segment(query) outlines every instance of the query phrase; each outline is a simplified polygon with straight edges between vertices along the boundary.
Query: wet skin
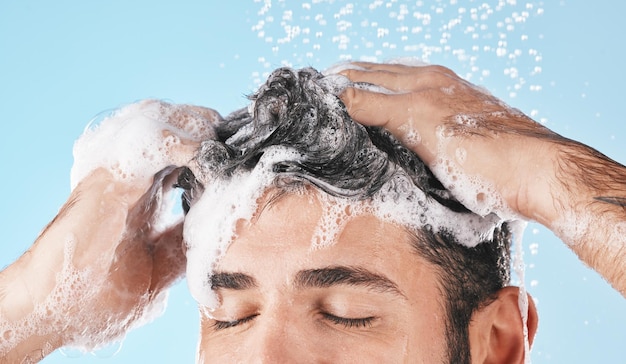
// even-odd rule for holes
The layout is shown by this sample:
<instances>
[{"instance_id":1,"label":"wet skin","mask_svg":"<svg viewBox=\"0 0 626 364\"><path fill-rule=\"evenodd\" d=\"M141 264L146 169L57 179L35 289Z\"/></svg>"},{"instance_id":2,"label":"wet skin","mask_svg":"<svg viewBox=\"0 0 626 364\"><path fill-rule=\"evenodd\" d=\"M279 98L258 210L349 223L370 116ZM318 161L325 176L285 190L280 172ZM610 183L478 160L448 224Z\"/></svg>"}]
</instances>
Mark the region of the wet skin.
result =
<instances>
[{"instance_id":1,"label":"wet skin","mask_svg":"<svg viewBox=\"0 0 626 364\"><path fill-rule=\"evenodd\" d=\"M432 363L445 361L444 309L435 269L412 250L407 233L399 226L384 222L371 215L354 216L347 224L334 245L313 250L311 243L324 207L312 193L300 195L288 194L268 206L252 222L238 224L238 235L217 267L213 283L221 302L220 308L210 313L201 309L202 318L199 357L201 362L286 362L383 363L418 362Z\"/></svg>"}]
</instances>

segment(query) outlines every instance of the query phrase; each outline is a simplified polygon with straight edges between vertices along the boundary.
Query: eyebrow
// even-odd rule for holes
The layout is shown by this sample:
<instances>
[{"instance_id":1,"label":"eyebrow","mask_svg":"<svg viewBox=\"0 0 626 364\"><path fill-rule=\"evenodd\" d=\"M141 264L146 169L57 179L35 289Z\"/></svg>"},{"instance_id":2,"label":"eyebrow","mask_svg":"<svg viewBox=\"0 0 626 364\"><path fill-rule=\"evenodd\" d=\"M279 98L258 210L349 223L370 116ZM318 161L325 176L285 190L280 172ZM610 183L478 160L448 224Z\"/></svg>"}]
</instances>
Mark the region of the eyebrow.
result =
<instances>
[{"instance_id":1,"label":"eyebrow","mask_svg":"<svg viewBox=\"0 0 626 364\"><path fill-rule=\"evenodd\" d=\"M295 280L295 285L300 288L326 288L341 285L345 285L363 287L376 291L386 293L392 293L406 299L406 297L395 283L388 278L380 274L375 273L361 267L336 266L318 269L304 270L297 273Z\"/></svg>"},{"instance_id":2,"label":"eyebrow","mask_svg":"<svg viewBox=\"0 0 626 364\"><path fill-rule=\"evenodd\" d=\"M212 290L222 289L239 290L244 290L252 288L258 287L256 280L252 276L242 273L234 272L236 273L226 272L216 272L209 277L209 281Z\"/></svg>"},{"instance_id":3,"label":"eyebrow","mask_svg":"<svg viewBox=\"0 0 626 364\"><path fill-rule=\"evenodd\" d=\"M335 286L344 285L363 287L376 291L386 293L391 293L406 299L406 297L399 288L396 283L384 276L370 271L361 267L337 266L323 268L304 270L298 272L295 277L294 284L297 288L327 288ZM209 279L212 290L224 289L235 290L245 290L258 287L255 278L247 274L238 272L215 272Z\"/></svg>"}]
</instances>

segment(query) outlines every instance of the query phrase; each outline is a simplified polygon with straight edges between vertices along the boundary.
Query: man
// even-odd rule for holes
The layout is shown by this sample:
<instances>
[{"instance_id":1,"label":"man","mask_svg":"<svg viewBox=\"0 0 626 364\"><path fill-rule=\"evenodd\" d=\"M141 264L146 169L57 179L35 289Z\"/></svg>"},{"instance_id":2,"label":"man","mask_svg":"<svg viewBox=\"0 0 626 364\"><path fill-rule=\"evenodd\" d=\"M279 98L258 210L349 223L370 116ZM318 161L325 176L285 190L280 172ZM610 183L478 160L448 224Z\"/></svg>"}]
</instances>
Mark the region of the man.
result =
<instances>
[{"instance_id":1,"label":"man","mask_svg":"<svg viewBox=\"0 0 626 364\"><path fill-rule=\"evenodd\" d=\"M333 94L336 84L310 68L298 71L279 68L253 98L255 107L227 117L223 125L239 125L231 134L217 126L221 141L205 141L198 154L199 179L206 188L199 200L193 201L185 223L185 239L188 245L187 277L192 293L203 308L200 354L201 362L405 362L433 362L470 363L470 342L477 360L521 361L524 357L524 340L517 289L502 289L508 282L510 236L506 224L492 214L482 217L468 211L442 187L422 161L379 128L365 128L353 122ZM537 318L531 308L530 331L533 336ZM228 220L214 211L228 211ZM498 340L487 339L492 331Z\"/></svg>"},{"instance_id":2,"label":"man","mask_svg":"<svg viewBox=\"0 0 626 364\"><path fill-rule=\"evenodd\" d=\"M191 159L190 147L207 135L181 138L163 163L151 166L154 174L169 164L190 165L196 180L187 170L168 168L157 175L151 187L145 177L128 182L99 167L90 172L74 190L69 202L28 253L0 275L0 285L6 293L1 305L6 339L19 335L20 324L28 316L31 325L48 325L51 329L20 337L6 353L8 359L37 358L61 345L78 341L82 336L97 340L117 335L133 323L167 285L181 273L180 224L160 232L150 231L163 181L178 178L191 206L185 225L190 289L203 308L199 358L204 361L264 361L399 362L519 362L524 360L524 330L531 342L537 322L532 303L525 321L518 310L518 290L505 287L507 276L497 268L507 267L508 225L497 217L522 216L538 220L560 233L580 255L624 294L623 243L618 227L623 224L624 168L590 149L555 135L463 81L445 68L363 64L342 72L353 81L341 96L353 118L365 124L385 126L426 162L443 183L443 187L398 145L372 128L367 133L372 153L354 154L328 174L322 167L343 157L327 159L325 163L301 164L306 155L287 153L289 164L257 143L278 134L270 125L259 123L253 133L245 133L250 118L233 116L234 130L218 129L217 137L227 143L204 142L197 157L207 165L182 162ZM55 319L55 314L31 314L54 290L54 283L30 279L42 261L52 271L64 270L63 247L79 273L88 264L90 274L104 277L101 284L68 298L61 309L76 318L69 324ZM303 101L291 97L313 74L286 74L258 96L255 120L280 120ZM272 182L262 193L242 196L252 211L210 195L214 185L232 185L265 164L271 162ZM462 222L477 233L461 239L450 220L434 227L427 214L416 212L417 221L402 221L402 213L390 216L373 207L408 199L429 212L444 207L455 217L474 216ZM245 218L216 223L208 231L198 221L207 211L207 201L216 201ZM581 221L585 214L604 218L566 236L565 222ZM580 163L610 169L610 176L587 174L579 181ZM356 160L366 167L378 160L382 150L393 163L363 169L365 176L348 161ZM182 108L182 116L212 118L210 110ZM299 117L316 120L319 109L305 102ZM492 283L481 292L471 291L473 274ZM377 93L359 82L378 84L392 92ZM339 142L331 133L319 133L320 143L329 137L331 146ZM541 170L545 177L519 175L519 171ZM421 192L400 186L408 177ZM526 154L506 152L516 146L528 147ZM460 192L459 183L479 181ZM472 262L486 261L483 274ZM79 211L98 212L97 216L83 216ZM96 244L80 244L104 235ZM366 176L373 170L379 173L374 179ZM203 266L211 275L202 278ZM209 250L201 239L210 239ZM212 230L216 235L197 234ZM101 257L95 265L90 258Z\"/></svg>"}]
</instances>

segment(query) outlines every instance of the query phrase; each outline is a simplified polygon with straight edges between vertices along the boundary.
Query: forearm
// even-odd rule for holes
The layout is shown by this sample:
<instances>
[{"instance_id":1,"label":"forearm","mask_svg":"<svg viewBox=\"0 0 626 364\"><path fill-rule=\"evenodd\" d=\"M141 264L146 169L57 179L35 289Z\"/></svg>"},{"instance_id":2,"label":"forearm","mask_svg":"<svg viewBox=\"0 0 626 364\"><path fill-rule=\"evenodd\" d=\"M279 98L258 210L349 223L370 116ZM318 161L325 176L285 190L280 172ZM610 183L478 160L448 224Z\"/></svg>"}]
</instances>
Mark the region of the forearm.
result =
<instances>
[{"instance_id":1,"label":"forearm","mask_svg":"<svg viewBox=\"0 0 626 364\"><path fill-rule=\"evenodd\" d=\"M551 199L545 199L545 195L539 194L535 195L535 216L531 216L551 229L587 264L598 272L626 298L626 167L612 160L593 149L577 142L562 140L554 143L554 172L551 177L545 179L550 186L542 188L550 191Z\"/></svg>"},{"instance_id":2,"label":"forearm","mask_svg":"<svg viewBox=\"0 0 626 364\"><path fill-rule=\"evenodd\" d=\"M89 185L87 189L79 188L75 191L54 220L43 231L33 246L14 263L0 273L0 358L5 358L9 363L20 362L26 358L37 361L64 344L66 340L80 330L78 311L86 305L82 300L87 288L86 276L94 267L87 267L98 259L112 254L116 246L107 240L115 240L117 235L121 235L126 215L119 207L119 201L97 192L104 189ZM104 248L94 250L94 254L88 254L83 250L77 250L77 245L82 243L93 246L99 244ZM100 277L94 277L91 283L95 285ZM97 178L98 183L102 183L106 178Z\"/></svg>"},{"instance_id":3,"label":"forearm","mask_svg":"<svg viewBox=\"0 0 626 364\"><path fill-rule=\"evenodd\" d=\"M60 331L55 329L46 313L52 307L42 307L37 301L42 292L33 292L27 281L28 277L25 270L30 258L30 252L27 252L17 261L0 273L0 363L36 362L62 345L62 338L58 335Z\"/></svg>"},{"instance_id":4,"label":"forearm","mask_svg":"<svg viewBox=\"0 0 626 364\"><path fill-rule=\"evenodd\" d=\"M20 304L27 295L24 291L18 292L10 290L1 298L3 310L0 316L0 363L33 363L38 362L55 350L63 345L61 337L58 335L59 331L50 328L52 323L40 314L35 314L35 307L27 302L24 306ZM3 315L11 310L24 318L14 321L8 319ZM0 275L4 275L4 271ZM0 281L5 277L3 276Z\"/></svg>"},{"instance_id":5,"label":"forearm","mask_svg":"<svg viewBox=\"0 0 626 364\"><path fill-rule=\"evenodd\" d=\"M7 352L0 352L0 364L23 363L35 363L42 360L55 350L62 346L55 333L43 336L31 336L25 341L20 342L19 344ZM34 325L39 323L33 322Z\"/></svg>"}]
</instances>

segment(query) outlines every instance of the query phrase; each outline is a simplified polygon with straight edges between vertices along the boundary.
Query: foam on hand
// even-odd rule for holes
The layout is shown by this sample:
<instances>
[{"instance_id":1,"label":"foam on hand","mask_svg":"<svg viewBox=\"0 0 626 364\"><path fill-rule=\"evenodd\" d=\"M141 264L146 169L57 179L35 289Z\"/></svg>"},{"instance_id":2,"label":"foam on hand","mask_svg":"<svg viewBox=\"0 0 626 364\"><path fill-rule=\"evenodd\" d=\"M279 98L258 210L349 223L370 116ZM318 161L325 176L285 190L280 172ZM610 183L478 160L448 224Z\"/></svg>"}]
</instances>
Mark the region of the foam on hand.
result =
<instances>
[{"instance_id":1,"label":"foam on hand","mask_svg":"<svg viewBox=\"0 0 626 364\"><path fill-rule=\"evenodd\" d=\"M446 149L449 143L449 136L445 128L441 127L437 131L437 153L435 161L429 166L438 179L448 188L461 203L475 213L484 217L492 213L496 214L505 220L517 220L522 218L508 207L491 182L482 178L465 174L461 168L467 158L467 151L458 147L454 152L454 159L447 156ZM354 87L385 94L396 94L398 93L371 84L346 82L347 78L342 79L338 73L347 70L364 70L364 68L353 63L345 62L328 68L324 73L325 75L335 77L342 90L348 87ZM422 142L421 134L413 127L413 120L408 120L398 128L404 134L402 142L406 146L414 148ZM453 117L454 122L468 128L478 128L478 122L473 115L459 114ZM388 63L422 67L429 65L418 59L410 57L401 57L390 61ZM485 89L475 86L478 91L489 94ZM454 90L444 90L444 93L452 93ZM509 109L506 104L501 105Z\"/></svg>"},{"instance_id":2,"label":"foam on hand","mask_svg":"<svg viewBox=\"0 0 626 364\"><path fill-rule=\"evenodd\" d=\"M168 213L171 206L166 198L173 191L164 191L161 187L163 181L158 179L159 171L168 172L167 167L174 164L181 165L189 161L180 159L176 154L178 147L191 146L215 137L214 125L220 120L219 114L209 109L185 105L174 105L154 100L145 100L125 107L113 113L97 125L87 128L82 136L75 142L74 153L75 160L71 174L72 189L96 168L105 168L118 180L132 187L155 178L155 183L149 191L153 199L151 205L156 210L149 216L151 229L155 234L173 225ZM168 294L166 290L153 297L147 293L139 299L138 307L124 318L114 311L108 312L106 308L96 308L86 316L81 314L82 307L73 306L81 299L73 296L92 297L109 284L107 275L97 274L89 267L77 267L74 263L77 244L89 244L89 241L79 241L73 232L69 232L65 240L58 242L64 253L58 260L63 263L56 275L50 294L33 303L32 311L24 316L12 318L0 317L0 353L4 353L31 336L46 336L51 328L66 328L64 343L83 351L96 350L111 341L121 340L128 330L146 323L161 315L165 308ZM103 327L94 328L84 323L88 320L106 323ZM35 324L60 319L48 325ZM115 247L118 241L111 241L111 247ZM127 293L114 291L122 295Z\"/></svg>"},{"instance_id":3,"label":"foam on hand","mask_svg":"<svg viewBox=\"0 0 626 364\"><path fill-rule=\"evenodd\" d=\"M83 134L76 142L74 148L74 162L71 173L71 183L72 189L91 172L100 167L107 169L117 178L122 181L146 180L171 163L174 158L171 151L177 146L190 141L198 143L215 137L212 125L217 122L218 114L203 111L208 110L184 105L175 105L155 100L145 100L125 107L116 111L97 125L88 127Z\"/></svg>"}]
</instances>

